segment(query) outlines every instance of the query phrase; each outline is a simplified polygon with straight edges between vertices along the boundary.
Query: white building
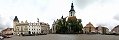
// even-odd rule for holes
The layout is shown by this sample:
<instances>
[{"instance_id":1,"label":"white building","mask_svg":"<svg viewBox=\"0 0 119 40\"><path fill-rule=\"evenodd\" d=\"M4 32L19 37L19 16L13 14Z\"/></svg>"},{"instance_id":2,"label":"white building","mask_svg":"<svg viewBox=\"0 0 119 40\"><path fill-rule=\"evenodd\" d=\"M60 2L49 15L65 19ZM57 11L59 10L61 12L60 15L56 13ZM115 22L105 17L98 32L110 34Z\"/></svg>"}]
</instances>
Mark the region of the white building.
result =
<instances>
[{"instance_id":1,"label":"white building","mask_svg":"<svg viewBox=\"0 0 119 40\"><path fill-rule=\"evenodd\" d=\"M97 27L96 28L96 33L102 34L106 34L109 33L109 29L106 27L104 27L100 25Z\"/></svg>"},{"instance_id":2,"label":"white building","mask_svg":"<svg viewBox=\"0 0 119 40\"><path fill-rule=\"evenodd\" d=\"M52 33L56 33L56 21L54 21L52 25L52 29L51 27Z\"/></svg>"},{"instance_id":3,"label":"white building","mask_svg":"<svg viewBox=\"0 0 119 40\"><path fill-rule=\"evenodd\" d=\"M111 33L114 33L119 34L119 25L115 26L111 31Z\"/></svg>"},{"instance_id":4,"label":"white building","mask_svg":"<svg viewBox=\"0 0 119 40\"><path fill-rule=\"evenodd\" d=\"M18 18L17 18L17 16L15 16L14 20L13 20L14 35L18 35L19 34L19 35L36 35L36 34L41 34L41 32L43 30L43 27L42 27L42 22L40 22L39 21L35 23L35 22L34 23L31 23L31 22L29 23L27 22L27 20L24 23L23 21L19 22ZM48 26L47 25L45 26L44 27L46 27L46 29L48 29L49 25ZM44 29L45 29L45 28ZM42 30L41 30L42 29Z\"/></svg>"},{"instance_id":5,"label":"white building","mask_svg":"<svg viewBox=\"0 0 119 40\"><path fill-rule=\"evenodd\" d=\"M28 30L30 34L40 34L41 32L41 28L40 23L29 23L29 25Z\"/></svg>"}]
</instances>

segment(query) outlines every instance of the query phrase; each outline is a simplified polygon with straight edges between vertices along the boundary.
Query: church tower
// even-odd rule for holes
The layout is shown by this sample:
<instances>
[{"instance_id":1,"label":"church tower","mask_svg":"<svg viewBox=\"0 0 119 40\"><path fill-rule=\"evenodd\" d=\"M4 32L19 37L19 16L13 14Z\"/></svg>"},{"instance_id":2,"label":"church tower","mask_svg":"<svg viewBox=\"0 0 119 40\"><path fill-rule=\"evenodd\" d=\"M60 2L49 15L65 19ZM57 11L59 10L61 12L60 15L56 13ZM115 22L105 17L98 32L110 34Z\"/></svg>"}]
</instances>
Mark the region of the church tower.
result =
<instances>
[{"instance_id":1,"label":"church tower","mask_svg":"<svg viewBox=\"0 0 119 40\"><path fill-rule=\"evenodd\" d=\"M74 7L72 2L71 4L71 8L69 12L69 16L75 16L75 12Z\"/></svg>"},{"instance_id":2,"label":"church tower","mask_svg":"<svg viewBox=\"0 0 119 40\"><path fill-rule=\"evenodd\" d=\"M16 15L13 21L14 22L19 22L18 18L17 17Z\"/></svg>"},{"instance_id":3,"label":"church tower","mask_svg":"<svg viewBox=\"0 0 119 40\"><path fill-rule=\"evenodd\" d=\"M19 22L18 18L17 17L16 15L13 21L13 29L14 33L16 30L16 26Z\"/></svg>"}]
</instances>

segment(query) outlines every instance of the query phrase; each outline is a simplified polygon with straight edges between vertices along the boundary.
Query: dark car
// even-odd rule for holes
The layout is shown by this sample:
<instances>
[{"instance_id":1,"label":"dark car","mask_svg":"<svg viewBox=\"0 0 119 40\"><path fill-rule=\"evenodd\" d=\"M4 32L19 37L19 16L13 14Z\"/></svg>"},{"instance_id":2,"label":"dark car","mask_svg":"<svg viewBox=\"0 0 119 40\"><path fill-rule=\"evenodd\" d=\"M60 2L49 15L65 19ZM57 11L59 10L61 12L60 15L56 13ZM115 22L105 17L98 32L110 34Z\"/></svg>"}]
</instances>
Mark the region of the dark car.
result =
<instances>
[{"instance_id":1,"label":"dark car","mask_svg":"<svg viewBox=\"0 0 119 40\"><path fill-rule=\"evenodd\" d=\"M2 35L2 37L7 38L11 38L11 36L7 35Z\"/></svg>"}]
</instances>

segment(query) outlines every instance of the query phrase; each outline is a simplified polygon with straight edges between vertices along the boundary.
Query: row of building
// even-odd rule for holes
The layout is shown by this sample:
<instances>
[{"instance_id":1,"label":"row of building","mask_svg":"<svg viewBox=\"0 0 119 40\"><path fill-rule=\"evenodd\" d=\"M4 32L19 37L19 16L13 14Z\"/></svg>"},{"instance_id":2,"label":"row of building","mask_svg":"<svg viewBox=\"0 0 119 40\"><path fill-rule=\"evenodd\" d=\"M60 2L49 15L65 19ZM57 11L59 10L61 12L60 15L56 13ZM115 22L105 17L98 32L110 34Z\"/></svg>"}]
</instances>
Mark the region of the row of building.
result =
<instances>
[{"instance_id":1,"label":"row of building","mask_svg":"<svg viewBox=\"0 0 119 40\"><path fill-rule=\"evenodd\" d=\"M101 34L105 34L109 33L109 29L106 27L104 27L100 25L98 27L94 27L92 23L90 22L83 28L83 32L86 33L96 33Z\"/></svg>"},{"instance_id":2,"label":"row of building","mask_svg":"<svg viewBox=\"0 0 119 40\"><path fill-rule=\"evenodd\" d=\"M49 27L47 26L48 28L46 28L46 24L40 26L42 26L42 29L40 28L39 29L31 26L31 28L29 27L29 29L26 30L25 31L23 30L21 31L21 30L19 30L20 28L17 28L18 30L13 30L14 28L7 28L1 31L3 34L7 34L7 35L13 35L14 33L15 35L24 33L23 34L39 34L39 33L44 33L45 32L45 33L49 33L51 31L51 33L55 33L56 32L55 26L54 26L51 28L52 30L49 29ZM83 27L83 33L88 34L89 33L105 34L105 33L110 33L111 32L111 33L116 33L116 34L119 34L119 25L115 26L110 32L108 28L102 26L94 27L93 24L90 22L85 27ZM29 31L31 31L31 33ZM25 28L22 28L25 29ZM30 30L28 31L28 30ZM41 30L43 30L41 31ZM32 24L31 24L32 25ZM54 24L53 25L54 25ZM23 31L23 32L22 32Z\"/></svg>"},{"instance_id":3,"label":"row of building","mask_svg":"<svg viewBox=\"0 0 119 40\"><path fill-rule=\"evenodd\" d=\"M109 29L106 27L101 26L99 25L98 27L94 27L90 22L83 28L84 33L93 33L106 34L119 34L119 25L115 26L110 32Z\"/></svg>"},{"instance_id":4,"label":"row of building","mask_svg":"<svg viewBox=\"0 0 119 40\"><path fill-rule=\"evenodd\" d=\"M45 34L49 33L50 27L48 26L51 26L47 23L41 22L40 23L38 18L38 21L36 23L34 22L35 23L27 22L27 19L24 23L22 20L20 23L18 19L16 15L13 21L13 22L14 35L19 35L17 34L22 35L32 35L41 34Z\"/></svg>"},{"instance_id":5,"label":"row of building","mask_svg":"<svg viewBox=\"0 0 119 40\"><path fill-rule=\"evenodd\" d=\"M50 29L49 25L50 26L48 23L41 22L40 23L38 18L38 21L36 23L34 22L35 23L27 22L27 19L24 23L22 20L20 23L17 17L16 15L13 21L13 28L7 28L1 31L3 33L1 34L10 35L33 35L44 34L48 34Z\"/></svg>"},{"instance_id":6,"label":"row of building","mask_svg":"<svg viewBox=\"0 0 119 40\"><path fill-rule=\"evenodd\" d=\"M106 27L101 26L101 25L97 27L94 27L92 23L90 21L87 25L86 23L86 26L82 28L84 34L93 33L100 34L104 34L109 33L109 29ZM52 33L56 33L57 29L56 31L56 24L55 23L57 22L53 22L52 27Z\"/></svg>"},{"instance_id":7,"label":"row of building","mask_svg":"<svg viewBox=\"0 0 119 40\"><path fill-rule=\"evenodd\" d=\"M56 31L52 26L52 30L50 30L48 26L48 28L44 27L47 26L45 24L40 26L42 26L42 29L38 28L40 29L33 27L29 28L28 30L29 30L33 33L30 33L30 32L26 30L26 32L23 31L23 32L20 30L16 30L16 31L12 29L14 28L7 28L1 31L3 34L11 35L15 34L15 35L23 33L24 34L29 34L27 33L32 34L34 34L45 33L43 32L48 33L51 31L51 33L55 33ZM95 33L100 34L111 33L109 32L119 34L119 25L115 26L110 32L108 28L102 26L94 27L93 24L92 25L90 21L84 28L83 26L83 33L87 34L90 33ZM18 28L16 29L21 29L19 28ZM53 25L54 25L54 24L53 23ZM40 31L41 30L43 31Z\"/></svg>"}]
</instances>

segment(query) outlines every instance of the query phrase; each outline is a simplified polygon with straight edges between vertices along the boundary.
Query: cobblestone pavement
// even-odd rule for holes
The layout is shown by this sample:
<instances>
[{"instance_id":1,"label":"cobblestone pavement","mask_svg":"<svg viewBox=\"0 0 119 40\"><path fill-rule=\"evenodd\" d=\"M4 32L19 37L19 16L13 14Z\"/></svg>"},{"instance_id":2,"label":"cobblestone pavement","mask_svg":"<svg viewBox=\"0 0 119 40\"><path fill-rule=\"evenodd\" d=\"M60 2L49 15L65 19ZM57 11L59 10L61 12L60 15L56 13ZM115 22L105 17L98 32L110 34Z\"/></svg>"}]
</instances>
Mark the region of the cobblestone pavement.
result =
<instances>
[{"instance_id":1,"label":"cobblestone pavement","mask_svg":"<svg viewBox=\"0 0 119 40\"><path fill-rule=\"evenodd\" d=\"M101 35L97 34L99 35L95 34L93 35L83 34L47 34L49 35L45 35L31 36L14 36L11 38L6 38L3 40L119 40L119 36L111 35Z\"/></svg>"}]
</instances>

